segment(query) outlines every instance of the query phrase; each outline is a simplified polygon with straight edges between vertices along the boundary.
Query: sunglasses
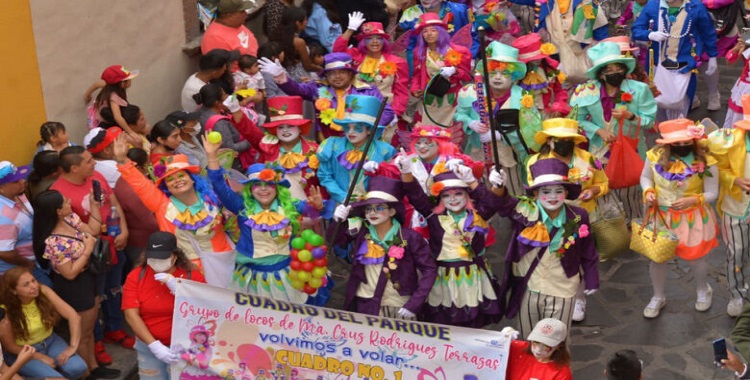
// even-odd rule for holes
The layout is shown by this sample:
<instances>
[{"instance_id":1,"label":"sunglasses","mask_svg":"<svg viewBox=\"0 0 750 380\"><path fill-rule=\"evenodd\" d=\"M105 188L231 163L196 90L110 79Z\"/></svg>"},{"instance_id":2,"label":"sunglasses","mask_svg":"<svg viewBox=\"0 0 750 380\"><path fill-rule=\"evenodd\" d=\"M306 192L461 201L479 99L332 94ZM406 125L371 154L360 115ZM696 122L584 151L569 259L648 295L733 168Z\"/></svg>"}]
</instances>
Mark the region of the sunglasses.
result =
<instances>
[{"instance_id":1,"label":"sunglasses","mask_svg":"<svg viewBox=\"0 0 750 380\"><path fill-rule=\"evenodd\" d=\"M389 207L384 205L378 205L376 206L366 206L364 209L365 214L376 213L381 213L389 209Z\"/></svg>"}]
</instances>

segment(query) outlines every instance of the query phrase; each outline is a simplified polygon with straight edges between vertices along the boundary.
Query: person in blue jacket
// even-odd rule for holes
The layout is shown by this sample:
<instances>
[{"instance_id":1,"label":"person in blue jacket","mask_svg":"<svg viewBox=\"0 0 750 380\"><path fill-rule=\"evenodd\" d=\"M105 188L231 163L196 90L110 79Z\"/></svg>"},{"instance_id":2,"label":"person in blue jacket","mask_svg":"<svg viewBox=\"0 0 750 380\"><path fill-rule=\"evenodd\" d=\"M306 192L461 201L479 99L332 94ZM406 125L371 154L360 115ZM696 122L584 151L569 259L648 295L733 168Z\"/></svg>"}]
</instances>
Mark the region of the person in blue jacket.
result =
<instances>
[{"instance_id":1,"label":"person in blue jacket","mask_svg":"<svg viewBox=\"0 0 750 380\"><path fill-rule=\"evenodd\" d=\"M705 74L710 77L717 69L717 37L713 22L704 4L699 0L650 0L632 26L633 40L651 41L654 63L654 80L662 93L656 100L658 105L657 120L662 121L685 116L691 108L697 85L696 76L692 71L697 68L697 58L706 53L709 58ZM677 84L689 81L686 90ZM665 83L659 87L659 83Z\"/></svg>"},{"instance_id":2,"label":"person in blue jacket","mask_svg":"<svg viewBox=\"0 0 750 380\"><path fill-rule=\"evenodd\" d=\"M474 16L469 6L458 2L439 0L421 0L421 3L408 8L404 10L399 21L399 26L406 31L414 30L417 23L421 15L427 13L436 13L448 26L447 31L452 36L466 25L474 23ZM416 46L417 40L420 36L413 33L409 38L407 48L406 57L410 70L410 76L413 70L413 51ZM472 26L471 33L472 42L470 49L472 57L477 57L480 45L475 26Z\"/></svg>"}]
</instances>

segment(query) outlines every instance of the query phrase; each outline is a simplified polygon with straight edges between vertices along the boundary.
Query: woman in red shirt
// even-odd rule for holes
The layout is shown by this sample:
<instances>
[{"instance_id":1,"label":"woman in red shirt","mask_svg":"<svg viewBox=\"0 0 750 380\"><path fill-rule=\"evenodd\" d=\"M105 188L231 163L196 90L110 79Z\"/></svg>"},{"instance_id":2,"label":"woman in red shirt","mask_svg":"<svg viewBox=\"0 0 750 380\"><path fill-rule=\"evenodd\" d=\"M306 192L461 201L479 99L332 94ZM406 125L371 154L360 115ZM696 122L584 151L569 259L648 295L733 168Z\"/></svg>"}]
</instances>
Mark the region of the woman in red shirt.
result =
<instances>
[{"instance_id":1,"label":"woman in red shirt","mask_svg":"<svg viewBox=\"0 0 750 380\"><path fill-rule=\"evenodd\" d=\"M570 354L568 350L566 341L567 335L567 328L565 323L553 318L546 318L538 322L528 337L527 341L515 340L511 342L510 352L506 374L506 380L536 379L557 380L572 380L572 373L570 367ZM516 331L511 328L507 327L503 330L506 334L517 335Z\"/></svg>"},{"instance_id":2,"label":"woman in red shirt","mask_svg":"<svg viewBox=\"0 0 750 380\"><path fill-rule=\"evenodd\" d=\"M149 238L143 263L128 274L123 290L122 308L127 321L137 337L135 348L138 358L140 379L169 379L169 364L179 361L179 354L170 350L173 312L175 299L174 294L177 277L205 283L204 277L197 268L178 247L174 234L159 231L152 234Z\"/></svg>"}]
</instances>

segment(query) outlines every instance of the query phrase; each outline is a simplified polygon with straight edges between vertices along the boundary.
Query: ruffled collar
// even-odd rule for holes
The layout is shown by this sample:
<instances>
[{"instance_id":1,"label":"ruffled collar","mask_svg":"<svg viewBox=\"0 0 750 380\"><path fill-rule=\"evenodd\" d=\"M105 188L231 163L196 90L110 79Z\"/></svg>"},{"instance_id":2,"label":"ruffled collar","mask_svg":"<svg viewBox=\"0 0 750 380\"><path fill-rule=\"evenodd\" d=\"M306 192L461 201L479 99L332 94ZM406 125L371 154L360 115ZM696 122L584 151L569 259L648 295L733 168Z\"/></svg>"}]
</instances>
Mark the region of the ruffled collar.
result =
<instances>
[{"instance_id":1,"label":"ruffled collar","mask_svg":"<svg viewBox=\"0 0 750 380\"><path fill-rule=\"evenodd\" d=\"M552 242L553 238L549 235L549 231L554 228L558 229L562 227L566 219L565 210L563 210L554 218L550 218L546 211L541 206L538 200L527 199L525 202L519 202L519 205L524 204L523 208L516 207L517 212L523 210L523 214L533 216L533 220L527 217L527 220L537 222L522 230L516 239L521 243L535 247L544 247L549 246Z\"/></svg>"},{"instance_id":2,"label":"ruffled collar","mask_svg":"<svg viewBox=\"0 0 750 380\"><path fill-rule=\"evenodd\" d=\"M483 234L489 233L489 227L487 223L476 211L465 210L461 213L455 214L449 211L447 212L453 219L457 226L460 224L461 220L463 220L462 231L465 232L477 232Z\"/></svg>"},{"instance_id":3,"label":"ruffled collar","mask_svg":"<svg viewBox=\"0 0 750 380\"><path fill-rule=\"evenodd\" d=\"M309 157L302 154L302 145L300 140L290 151L287 151L283 148L280 147L279 158L278 160L285 174L289 174L299 172L308 166L307 158Z\"/></svg>"},{"instance_id":4,"label":"ruffled collar","mask_svg":"<svg viewBox=\"0 0 750 380\"><path fill-rule=\"evenodd\" d=\"M203 197L201 193L197 193L198 200L195 204L188 206L175 197L170 197L170 203L171 207L164 216L173 223L178 229L194 231L209 225L216 220L218 213L218 207L204 202Z\"/></svg>"},{"instance_id":5,"label":"ruffled collar","mask_svg":"<svg viewBox=\"0 0 750 380\"><path fill-rule=\"evenodd\" d=\"M252 215L247 215L247 220L245 224L256 231L265 232L272 232L281 230L285 228L290 224L290 220L283 215L283 210L279 207L278 200L274 200L269 209L263 209L257 205Z\"/></svg>"},{"instance_id":6,"label":"ruffled collar","mask_svg":"<svg viewBox=\"0 0 750 380\"><path fill-rule=\"evenodd\" d=\"M687 156L679 158L672 156L669 162L670 164L668 169L664 168L661 164L655 164L654 169L661 177L670 181L683 181L696 174L701 173L705 170L705 164L695 161L693 153L691 153Z\"/></svg>"},{"instance_id":7,"label":"ruffled collar","mask_svg":"<svg viewBox=\"0 0 750 380\"><path fill-rule=\"evenodd\" d=\"M368 226L368 233L366 236L364 241L355 254L355 259L359 262L365 265L375 265L384 263L386 256L386 248L399 245L401 224L397 220L393 219L393 225L382 240L378 238L377 232L372 224Z\"/></svg>"},{"instance_id":8,"label":"ruffled collar","mask_svg":"<svg viewBox=\"0 0 750 380\"><path fill-rule=\"evenodd\" d=\"M355 148L347 141L347 145L351 148L347 150L338 155L337 159L340 164L348 170L352 170L363 157L363 151Z\"/></svg>"}]
</instances>

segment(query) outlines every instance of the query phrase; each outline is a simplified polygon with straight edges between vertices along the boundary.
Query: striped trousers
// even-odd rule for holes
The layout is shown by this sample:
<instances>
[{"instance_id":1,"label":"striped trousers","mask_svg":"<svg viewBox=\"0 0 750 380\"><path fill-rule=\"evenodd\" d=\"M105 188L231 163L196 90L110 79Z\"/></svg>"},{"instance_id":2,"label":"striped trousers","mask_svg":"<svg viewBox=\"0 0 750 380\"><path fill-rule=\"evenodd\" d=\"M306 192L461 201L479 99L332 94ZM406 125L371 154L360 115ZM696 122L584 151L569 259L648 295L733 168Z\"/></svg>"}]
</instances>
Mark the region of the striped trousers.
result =
<instances>
[{"instance_id":1,"label":"striped trousers","mask_svg":"<svg viewBox=\"0 0 750 380\"><path fill-rule=\"evenodd\" d=\"M747 292L747 280L750 269L746 266L750 265L750 218L741 219L724 213L722 218L721 227L721 231L726 245L728 249L727 256L727 263L726 267L729 290L732 298L742 298L749 300Z\"/></svg>"},{"instance_id":2,"label":"striped trousers","mask_svg":"<svg viewBox=\"0 0 750 380\"><path fill-rule=\"evenodd\" d=\"M522 300L521 308L518 313L520 334L521 339L526 339L533 329L537 322L546 318L555 318L565 323L569 332L571 326L574 307L574 296L564 298L547 295L527 290Z\"/></svg>"},{"instance_id":3,"label":"striped trousers","mask_svg":"<svg viewBox=\"0 0 750 380\"><path fill-rule=\"evenodd\" d=\"M630 221L637 218L642 218L644 210L642 192L640 185L635 185L629 187L611 190L619 199L622 203L625 211L626 225L630 227Z\"/></svg>"}]
</instances>

